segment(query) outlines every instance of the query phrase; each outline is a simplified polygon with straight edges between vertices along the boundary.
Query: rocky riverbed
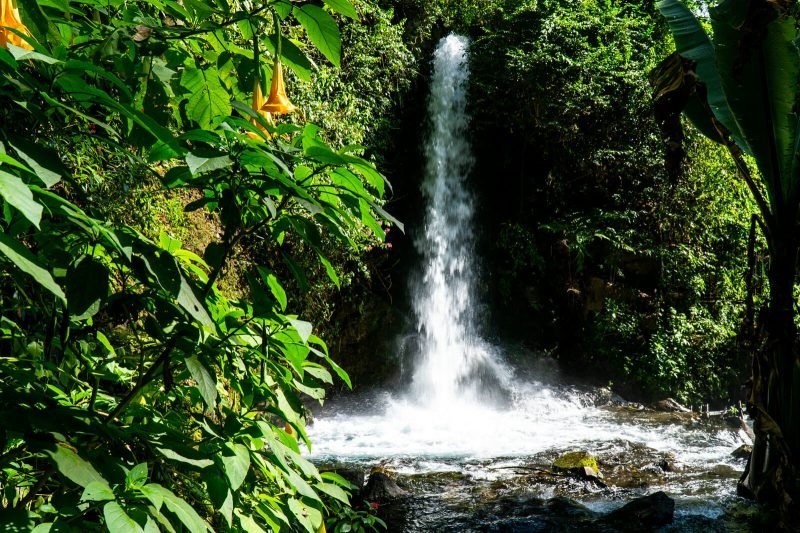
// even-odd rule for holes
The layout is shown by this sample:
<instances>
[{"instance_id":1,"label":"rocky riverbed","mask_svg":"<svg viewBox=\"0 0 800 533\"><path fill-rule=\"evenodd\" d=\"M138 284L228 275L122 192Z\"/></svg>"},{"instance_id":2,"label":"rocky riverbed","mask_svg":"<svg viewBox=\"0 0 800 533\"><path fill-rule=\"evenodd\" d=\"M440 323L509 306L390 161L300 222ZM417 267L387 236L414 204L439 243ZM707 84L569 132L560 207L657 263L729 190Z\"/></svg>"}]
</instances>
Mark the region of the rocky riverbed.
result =
<instances>
[{"instance_id":1,"label":"rocky riverbed","mask_svg":"<svg viewBox=\"0 0 800 533\"><path fill-rule=\"evenodd\" d=\"M749 440L737 417L659 410L617 400L604 392L565 388L549 390L550 408L530 413L531 404L516 403L516 414L528 422L504 430L500 427L513 421L498 410L499 426L492 426L481 412L472 411L474 425L487 425L485 432L496 431L498 454L484 453L491 450L492 435L476 432L472 444L456 440L464 435L446 436L446 426L427 431L427 437L407 430L406 412L392 410L391 397L380 415L347 414L346 409L361 406L358 402L332 408L334 415L320 414L311 434L317 447L311 458L324 469L335 469L363 487L360 498L374 504L392 532L439 531L465 532L602 531L750 531L755 508L735 495L736 484L747 458L734 452ZM412 427L423 427L434 422L418 417ZM388 427L400 428L399 433L384 434ZM522 440L516 443L503 442L511 436ZM565 457L578 461L572 466L564 461ZM400 442L383 441L396 437Z\"/></svg>"}]
</instances>

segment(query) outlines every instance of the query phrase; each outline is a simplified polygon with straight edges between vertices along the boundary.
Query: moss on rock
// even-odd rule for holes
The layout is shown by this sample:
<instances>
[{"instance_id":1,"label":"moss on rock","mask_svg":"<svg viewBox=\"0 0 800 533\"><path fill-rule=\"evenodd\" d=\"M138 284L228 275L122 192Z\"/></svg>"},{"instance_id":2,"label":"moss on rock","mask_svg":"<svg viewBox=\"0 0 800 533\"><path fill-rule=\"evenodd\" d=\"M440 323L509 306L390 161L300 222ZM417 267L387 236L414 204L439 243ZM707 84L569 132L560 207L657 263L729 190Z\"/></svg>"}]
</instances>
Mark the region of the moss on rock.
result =
<instances>
[{"instance_id":1,"label":"moss on rock","mask_svg":"<svg viewBox=\"0 0 800 533\"><path fill-rule=\"evenodd\" d=\"M584 473L588 469L594 472L595 476L599 474L599 470L596 458L588 452L582 451L577 451L564 454L557 458L553 464L553 468L557 471L576 473Z\"/></svg>"}]
</instances>

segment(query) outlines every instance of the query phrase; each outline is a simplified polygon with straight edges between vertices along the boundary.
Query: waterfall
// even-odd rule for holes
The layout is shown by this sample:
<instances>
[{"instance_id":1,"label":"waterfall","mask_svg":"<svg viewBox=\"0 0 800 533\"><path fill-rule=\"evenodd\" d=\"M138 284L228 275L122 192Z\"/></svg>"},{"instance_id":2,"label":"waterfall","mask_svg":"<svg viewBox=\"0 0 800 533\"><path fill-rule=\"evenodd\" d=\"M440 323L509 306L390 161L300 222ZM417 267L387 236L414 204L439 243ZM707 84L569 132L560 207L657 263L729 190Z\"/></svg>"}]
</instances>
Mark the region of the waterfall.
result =
<instances>
[{"instance_id":1,"label":"waterfall","mask_svg":"<svg viewBox=\"0 0 800 533\"><path fill-rule=\"evenodd\" d=\"M428 109L431 129L424 143L427 161L422 188L425 201L425 222L414 239L422 260L417 278L412 279L411 294L417 323L416 334L403 337L403 349L414 345L416 356L409 390L399 393L383 390L364 391L351 397L341 395L318 412L308 432L315 449L308 456L319 464L343 464L363 473L368 465L387 465L398 475L442 473L442 477L408 478L413 500L412 520L389 526L403 531L470 530L482 519L473 513L480 501L496 506L494 482L539 497L551 498L556 488L550 483L528 485L533 464L546 470L555 457L566 451L586 450L611 457L645 456L652 452L675 455L689 471L673 490L703 502L720 497L720 477L707 478L708 470L719 465L736 466L730 452L743 441L726 426L699 425L682 420L667 423L656 413L603 405L608 401L606 394L539 380L554 377L546 364L511 368L504 363L503 353L481 335L486 318L480 315L480 271L475 251L474 214L478 198L470 193L469 176L473 163L469 140L471 130L467 113L468 39L452 35L443 39L436 49ZM449 476L456 471L464 475L465 484ZM586 497L591 501L598 492L590 489ZM461 492L470 494L469 500L454 495ZM682 474L670 474L664 484ZM524 477L512 473L517 466ZM627 487L618 494L632 493Z\"/></svg>"},{"instance_id":2,"label":"waterfall","mask_svg":"<svg viewBox=\"0 0 800 533\"><path fill-rule=\"evenodd\" d=\"M450 35L441 40L434 54L433 71L428 108L431 126L425 147L426 167L422 190L426 203L424 230L415 242L423 260L421 280L415 280L412 290L413 302L420 342L420 350L413 375L412 394L427 403L442 404L453 401L474 400L481 401L496 388L501 368L488 344L481 339L476 323L475 284L476 278L473 217L474 213L474 198L466 181L474 162L468 137L470 121L466 110L469 73L467 37Z\"/></svg>"}]
</instances>

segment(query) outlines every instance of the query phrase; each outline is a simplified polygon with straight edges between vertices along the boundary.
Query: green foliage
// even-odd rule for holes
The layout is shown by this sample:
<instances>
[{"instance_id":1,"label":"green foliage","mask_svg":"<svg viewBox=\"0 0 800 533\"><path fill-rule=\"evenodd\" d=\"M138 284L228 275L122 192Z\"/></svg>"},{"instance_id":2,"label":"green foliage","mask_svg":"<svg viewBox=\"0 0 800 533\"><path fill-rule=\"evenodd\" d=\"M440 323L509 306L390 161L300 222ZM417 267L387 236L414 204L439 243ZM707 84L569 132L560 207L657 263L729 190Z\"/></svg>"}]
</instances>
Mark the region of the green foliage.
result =
<instances>
[{"instance_id":1,"label":"green foliage","mask_svg":"<svg viewBox=\"0 0 800 533\"><path fill-rule=\"evenodd\" d=\"M661 63L655 77L656 98L666 111L667 121L684 112L710 138L726 147L736 165L739 177L746 182L757 205L769 252L769 299L754 335L763 334L763 345L753 353L752 383L748 406L754 418L755 435L753 451L739 486L740 491L778 508L780 528L791 529L797 527L797 454L800 449L796 397L800 387L796 332L797 225L800 214L800 168L799 163L800 119L796 112L800 74L796 2L768 3L745 0L727 0L708 7L712 32L707 32L691 10L676 0L661 0L657 5L669 23L678 51ZM752 176L750 166L754 163L759 176ZM672 140L680 137L680 132L672 132Z\"/></svg>"},{"instance_id":2,"label":"green foliage","mask_svg":"<svg viewBox=\"0 0 800 533\"><path fill-rule=\"evenodd\" d=\"M99 523L111 531L321 531L325 521L349 523L353 530L381 525L374 515L349 507L349 497L337 480L321 474L301 454L312 446L306 435L304 398L321 400L334 375L349 381L311 325L290 312L295 298L285 271L303 277L290 250L309 250L334 284L340 281L322 246L324 238L352 250L382 235L384 180L372 164L346 150L336 151L324 142L317 126L272 125L239 100L255 68L250 38L272 28L272 9L294 35L302 30L332 63L339 63L339 32L331 14L317 6L293 7L285 0L259 6L222 2L100 2L88 1L21 5L37 41L35 53L0 49L0 95L14 104L0 109L0 178L2 185L0 311L0 518L56 530L63 527L96 529ZM103 187L126 191L109 179L128 173L137 188L151 175L150 187L185 204L185 212L205 212L219 228L195 254L165 232L148 236L110 216L118 206L98 205L93 196ZM236 262L248 283L238 298L222 292L216 284L243 241L258 238L270 244L279 262L259 265L248 258ZM334 11L352 16L352 7L345 1L328 2ZM299 40L289 51L295 64L302 64Z\"/></svg>"},{"instance_id":3,"label":"green foliage","mask_svg":"<svg viewBox=\"0 0 800 533\"><path fill-rule=\"evenodd\" d=\"M358 144L366 146L370 156L380 158L390 148L393 131L397 126L397 115L405 94L417 74L416 59L403 35L403 25L393 22L393 10L381 8L371 2L360 0L354 3L360 16L359 22L345 21L342 25L342 66L341 70L321 65L310 84L301 85L295 99L305 109L308 119L320 125L327 139L335 146Z\"/></svg>"},{"instance_id":4,"label":"green foliage","mask_svg":"<svg viewBox=\"0 0 800 533\"><path fill-rule=\"evenodd\" d=\"M664 168L663 138L656 122L647 74L671 46L666 28L651 2L626 2L538 0L501 2L502 10L486 10L489 21L472 46L472 98L479 178L487 183L480 197L498 214L494 236L502 322L524 321L517 329L546 350L554 346L565 367L594 378L612 378L624 395L649 399L670 396L696 403L734 398L748 362L737 346L744 313L748 231L755 206L723 150L692 135L686 144L687 157L684 166L673 173ZM755 250L763 256L763 241Z\"/></svg>"}]
</instances>

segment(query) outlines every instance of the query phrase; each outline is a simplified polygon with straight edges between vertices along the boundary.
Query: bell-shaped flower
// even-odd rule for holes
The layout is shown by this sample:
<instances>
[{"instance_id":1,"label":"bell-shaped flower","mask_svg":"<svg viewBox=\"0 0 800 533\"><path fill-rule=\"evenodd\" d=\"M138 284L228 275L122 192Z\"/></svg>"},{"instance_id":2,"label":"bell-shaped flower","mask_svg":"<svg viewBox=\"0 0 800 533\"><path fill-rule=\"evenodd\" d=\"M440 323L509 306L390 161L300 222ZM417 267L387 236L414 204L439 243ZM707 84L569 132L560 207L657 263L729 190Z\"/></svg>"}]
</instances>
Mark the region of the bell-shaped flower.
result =
<instances>
[{"instance_id":1,"label":"bell-shaped flower","mask_svg":"<svg viewBox=\"0 0 800 533\"><path fill-rule=\"evenodd\" d=\"M6 48L9 43L32 51L33 47L16 33L9 30L12 28L26 35L30 35L29 31L22 21L18 10L13 0L0 0L0 47Z\"/></svg>"},{"instance_id":2,"label":"bell-shaped flower","mask_svg":"<svg viewBox=\"0 0 800 533\"><path fill-rule=\"evenodd\" d=\"M271 114L264 111L261 109L265 104L265 100L261 84L260 76L256 76L254 82L252 102L252 109L267 119L271 124ZM251 123L259 128L263 132L266 137L270 137L270 135L266 128L254 117L250 119ZM247 135L254 139L261 139L261 136L254 132L248 132Z\"/></svg>"},{"instance_id":3,"label":"bell-shaped flower","mask_svg":"<svg viewBox=\"0 0 800 533\"><path fill-rule=\"evenodd\" d=\"M280 60L276 59L274 65L270 93L266 103L260 109L265 112L275 114L284 114L293 112L296 108L289 100L285 88L282 71L282 66Z\"/></svg>"}]
</instances>

